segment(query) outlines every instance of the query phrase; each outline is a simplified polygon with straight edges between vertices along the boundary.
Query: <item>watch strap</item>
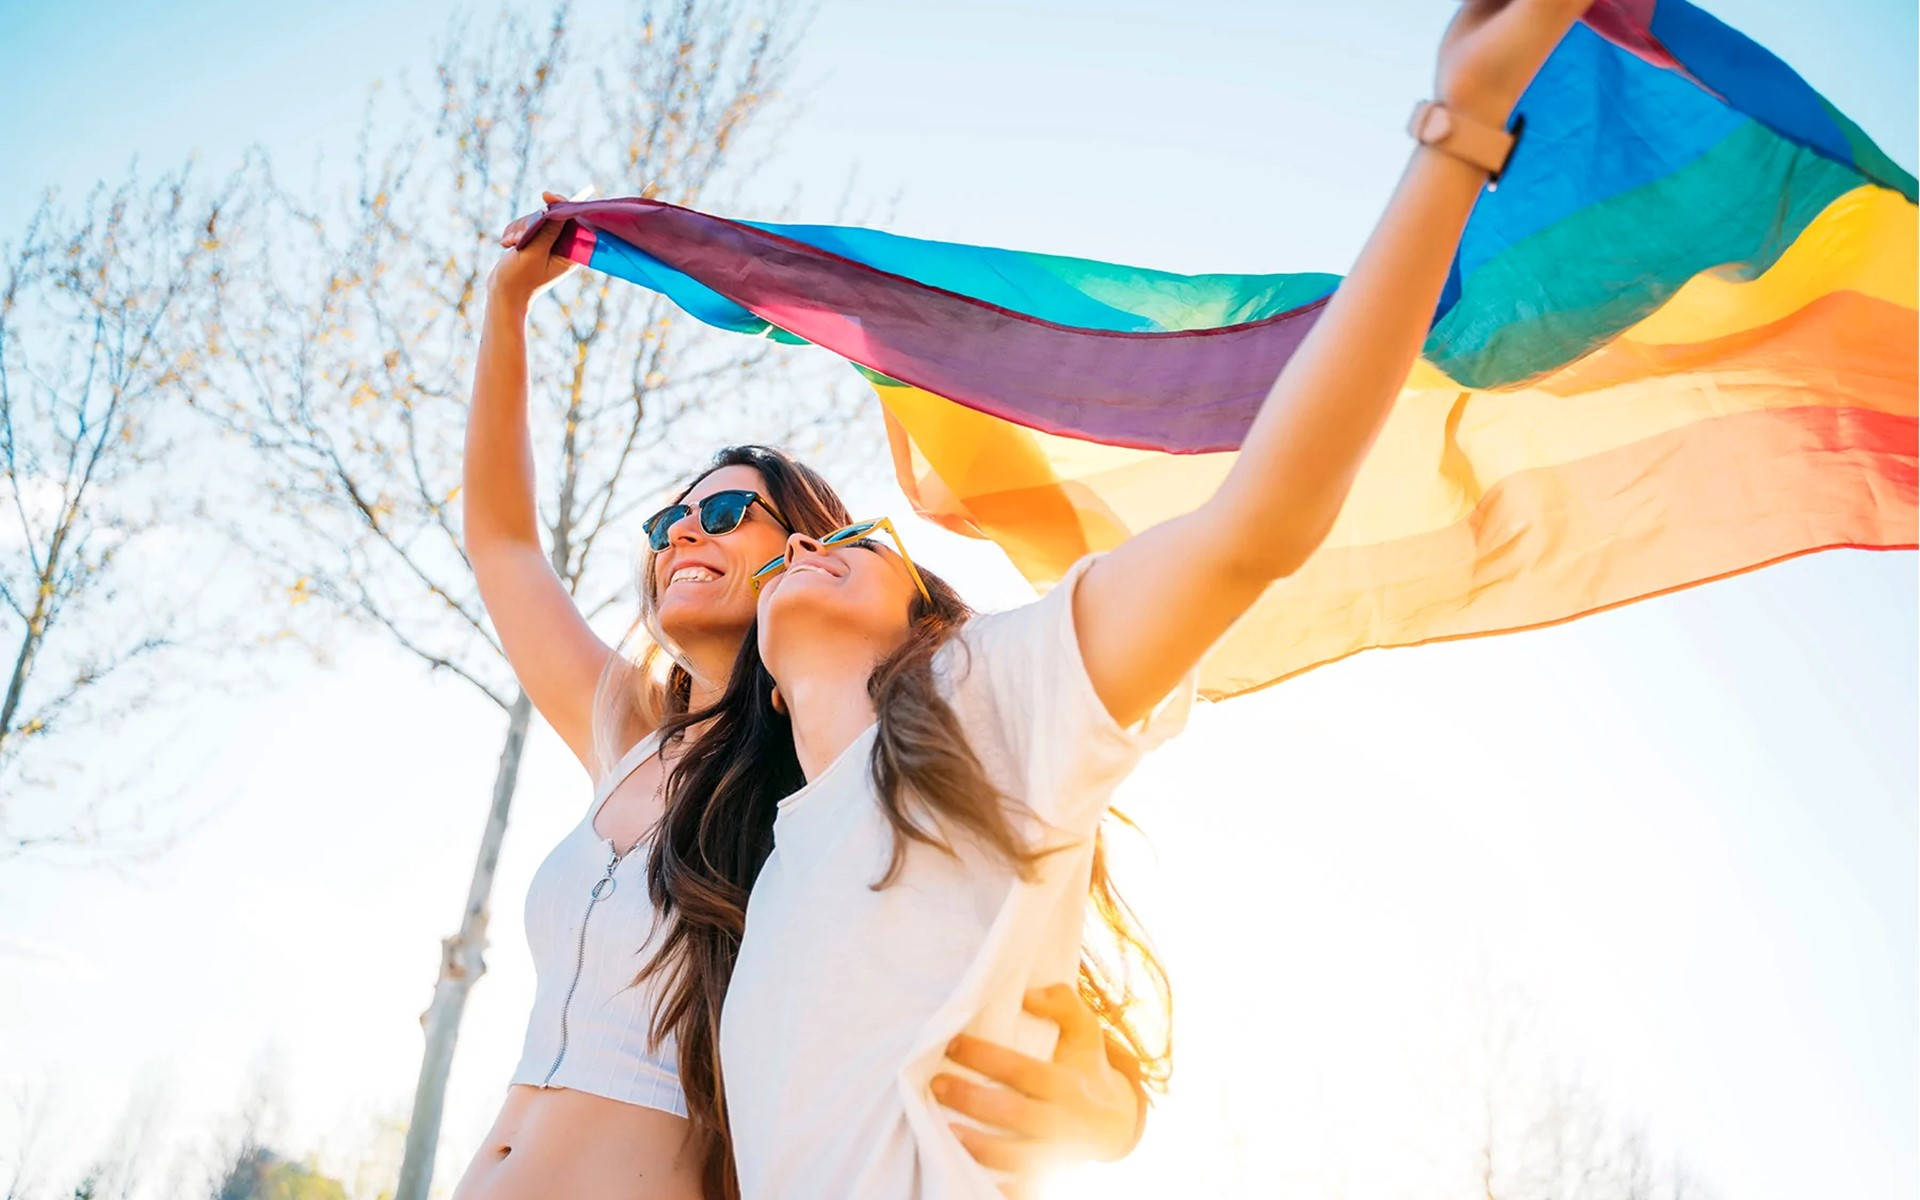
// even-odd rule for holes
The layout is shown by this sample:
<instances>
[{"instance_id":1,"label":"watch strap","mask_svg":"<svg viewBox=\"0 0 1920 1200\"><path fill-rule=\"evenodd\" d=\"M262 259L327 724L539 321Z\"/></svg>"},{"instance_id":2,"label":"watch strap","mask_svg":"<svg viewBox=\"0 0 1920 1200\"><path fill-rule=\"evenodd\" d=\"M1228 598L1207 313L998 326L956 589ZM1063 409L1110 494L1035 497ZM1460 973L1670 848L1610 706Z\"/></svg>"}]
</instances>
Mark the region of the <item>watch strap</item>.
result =
<instances>
[{"instance_id":1,"label":"watch strap","mask_svg":"<svg viewBox=\"0 0 1920 1200\"><path fill-rule=\"evenodd\" d=\"M1429 100L1417 105L1409 121L1408 132L1418 142L1439 150L1487 172L1491 181L1497 181L1509 160L1518 135L1519 126L1510 132L1462 115L1438 102Z\"/></svg>"}]
</instances>

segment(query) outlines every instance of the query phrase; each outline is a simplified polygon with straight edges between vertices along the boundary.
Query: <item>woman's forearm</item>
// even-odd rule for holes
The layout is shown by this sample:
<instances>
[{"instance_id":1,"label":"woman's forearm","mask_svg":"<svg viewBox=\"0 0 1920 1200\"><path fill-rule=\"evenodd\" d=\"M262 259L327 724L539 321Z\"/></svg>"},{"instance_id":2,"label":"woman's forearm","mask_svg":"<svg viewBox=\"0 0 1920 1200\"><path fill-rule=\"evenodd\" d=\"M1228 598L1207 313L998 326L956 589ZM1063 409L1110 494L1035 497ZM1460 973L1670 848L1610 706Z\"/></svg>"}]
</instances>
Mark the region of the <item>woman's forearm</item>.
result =
<instances>
[{"instance_id":1,"label":"woman's forearm","mask_svg":"<svg viewBox=\"0 0 1920 1200\"><path fill-rule=\"evenodd\" d=\"M495 290L489 295L478 352L466 435L463 484L465 537L470 547L477 543L509 541L539 546L535 472L527 415L527 299Z\"/></svg>"},{"instance_id":2,"label":"woman's forearm","mask_svg":"<svg viewBox=\"0 0 1920 1200\"><path fill-rule=\"evenodd\" d=\"M1422 145L1415 150L1373 234L1274 387L1250 429L1238 459L1213 503L1225 506L1234 525L1253 519L1262 536L1234 540L1249 558L1243 565L1250 574L1269 579L1290 573L1320 544L1333 524L1366 453L1398 395L1425 339L1461 233L1487 177L1484 171L1440 151Z\"/></svg>"},{"instance_id":3,"label":"woman's forearm","mask_svg":"<svg viewBox=\"0 0 1920 1200\"><path fill-rule=\"evenodd\" d=\"M1484 170L1424 144L1415 152L1373 233L1346 278L1286 368L1250 429L1234 468L1198 525L1228 551L1228 574L1251 585L1288 574L1304 562L1330 531L1360 466L1400 390L1429 328L1456 246L1486 178ZM1443 37L1437 63L1435 93L1456 116L1479 126L1502 127L1542 63L1586 8L1590 0L1463 0ZM1261 536L1230 537L1252 520Z\"/></svg>"},{"instance_id":4,"label":"woman's forearm","mask_svg":"<svg viewBox=\"0 0 1920 1200\"><path fill-rule=\"evenodd\" d=\"M1201 508L1140 533L1092 564L1076 589L1074 609L1082 655L1096 691L1114 718L1125 726L1145 717L1273 582L1297 569L1323 541L1419 350L1467 216L1486 177L1485 172L1423 147L1415 152L1378 225L1354 266L1266 399L1221 489Z\"/></svg>"}]
</instances>

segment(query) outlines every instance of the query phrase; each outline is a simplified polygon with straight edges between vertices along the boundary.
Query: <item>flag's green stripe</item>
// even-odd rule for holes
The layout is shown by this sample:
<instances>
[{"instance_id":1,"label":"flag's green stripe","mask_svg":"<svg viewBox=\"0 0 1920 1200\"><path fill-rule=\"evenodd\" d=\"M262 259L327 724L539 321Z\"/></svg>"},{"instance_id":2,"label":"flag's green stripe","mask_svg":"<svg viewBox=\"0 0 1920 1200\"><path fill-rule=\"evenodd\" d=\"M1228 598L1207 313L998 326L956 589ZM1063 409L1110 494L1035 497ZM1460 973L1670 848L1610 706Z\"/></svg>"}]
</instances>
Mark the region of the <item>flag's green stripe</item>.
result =
<instances>
[{"instance_id":1,"label":"flag's green stripe","mask_svg":"<svg viewBox=\"0 0 1920 1200\"><path fill-rule=\"evenodd\" d=\"M1745 280L1764 272L1833 200L1861 184L1858 172L1749 123L1684 170L1593 206L1515 244L1465 278L1459 303L1433 328L1424 355L1467 387L1493 387L1525 381L1576 359L1657 309L1695 275L1713 269Z\"/></svg>"}]
</instances>

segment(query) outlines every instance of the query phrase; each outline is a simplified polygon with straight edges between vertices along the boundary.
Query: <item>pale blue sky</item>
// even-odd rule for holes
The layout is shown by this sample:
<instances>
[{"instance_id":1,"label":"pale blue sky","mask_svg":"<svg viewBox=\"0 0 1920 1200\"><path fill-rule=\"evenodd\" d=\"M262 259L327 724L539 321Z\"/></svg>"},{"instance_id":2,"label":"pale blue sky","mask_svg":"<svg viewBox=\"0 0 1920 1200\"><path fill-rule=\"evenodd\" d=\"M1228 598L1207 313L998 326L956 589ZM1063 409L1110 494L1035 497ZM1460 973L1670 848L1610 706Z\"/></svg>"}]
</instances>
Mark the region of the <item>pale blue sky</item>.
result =
<instances>
[{"instance_id":1,"label":"pale blue sky","mask_svg":"<svg viewBox=\"0 0 1920 1200\"><path fill-rule=\"evenodd\" d=\"M1734 1196L1895 1195L1915 1189L1916 929L1916 584L1912 555L1828 554L1537 634L1365 656L1202 714L1187 737L1143 770L1126 797L1152 833L1159 866L1140 887L1183 991L1180 1084L1134 1163L1097 1177L1117 1197L1192 1186L1201 1155L1225 1190L1248 1178L1289 1180L1317 1193L1434 1195L1432 1162L1449 1161L1456 1050L1473 1039L1470 995L1484 975L1525 988L1560 1053ZM171 860L129 879L0 867L0 1084L44 1074L63 1081L77 1145L95 1135L137 1080L171 1079L182 1121L224 1107L257 1050L274 1046L296 1101L289 1139L344 1155L377 1117L405 1107L436 941L454 917L498 743L494 716L374 645L250 699L207 698L189 713L223 814ZM1428 84L1431 46L1451 6L1430 0L1317 3L824 3L801 56L809 107L769 180L770 199L798 183L818 213L836 202L850 166L870 198L902 197L893 227L905 232L1195 270L1344 270L1404 154L1401 122ZM367 85L422 66L450 5L197 3L0 6L0 110L9 113L0 242L48 184L76 190L132 160L165 167L193 149L217 173L254 141L297 163L323 148L344 159ZM460 1162L490 1115L516 1052L531 983L517 919L528 873L586 801L578 771L543 728L532 747L497 890L492 972L476 992L454 1079L445 1162ZM1903 0L1725 0L1711 9L1781 53L1910 169L1915 165L1915 8ZM979 550L922 534L935 561L988 602L1018 598L1010 573Z\"/></svg>"}]
</instances>

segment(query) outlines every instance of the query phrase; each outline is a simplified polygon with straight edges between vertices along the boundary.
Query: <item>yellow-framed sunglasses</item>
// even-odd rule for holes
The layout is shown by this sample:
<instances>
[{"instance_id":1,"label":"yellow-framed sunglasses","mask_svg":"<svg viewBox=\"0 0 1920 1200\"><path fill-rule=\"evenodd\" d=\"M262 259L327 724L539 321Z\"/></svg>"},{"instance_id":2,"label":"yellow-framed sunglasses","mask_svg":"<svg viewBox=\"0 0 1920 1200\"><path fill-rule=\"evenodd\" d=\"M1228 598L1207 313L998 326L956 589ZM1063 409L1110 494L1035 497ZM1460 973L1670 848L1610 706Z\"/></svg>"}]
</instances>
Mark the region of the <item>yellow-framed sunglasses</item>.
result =
<instances>
[{"instance_id":1,"label":"yellow-framed sunglasses","mask_svg":"<svg viewBox=\"0 0 1920 1200\"><path fill-rule=\"evenodd\" d=\"M884 518L859 521L833 531L818 540L822 549L867 543L872 540L867 536L877 529L885 532L892 540L916 587L924 599L931 603L930 593L890 519ZM768 580L788 567L787 555L783 552L754 571L749 580L757 595Z\"/></svg>"}]
</instances>

